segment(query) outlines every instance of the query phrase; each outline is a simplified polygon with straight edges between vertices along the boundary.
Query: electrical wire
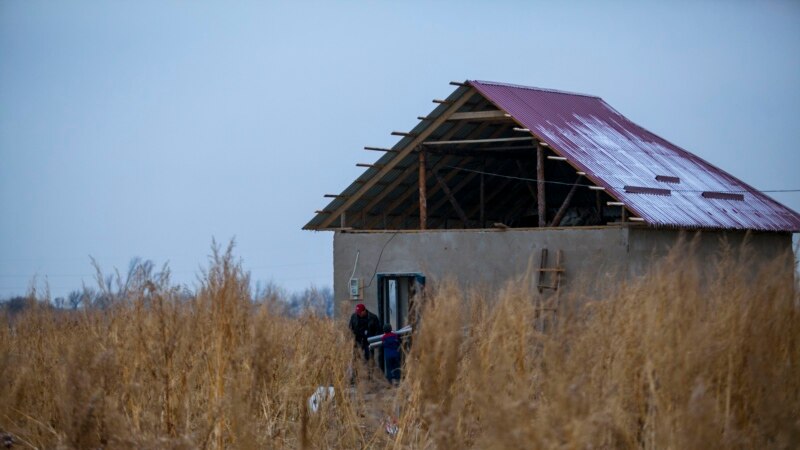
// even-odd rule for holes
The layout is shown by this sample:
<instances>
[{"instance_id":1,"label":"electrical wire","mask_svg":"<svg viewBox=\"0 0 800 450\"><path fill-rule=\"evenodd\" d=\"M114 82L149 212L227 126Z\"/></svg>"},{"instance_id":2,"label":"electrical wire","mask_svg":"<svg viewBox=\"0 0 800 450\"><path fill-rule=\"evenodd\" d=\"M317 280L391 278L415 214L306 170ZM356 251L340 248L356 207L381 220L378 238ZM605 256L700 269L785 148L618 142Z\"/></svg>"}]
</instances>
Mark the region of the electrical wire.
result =
<instances>
[{"instance_id":1,"label":"electrical wire","mask_svg":"<svg viewBox=\"0 0 800 450\"><path fill-rule=\"evenodd\" d=\"M377 261L372 275L369 282L365 287L366 288L370 287L374 279L377 272L377 269L381 260L383 254L386 247L398 234L398 232L394 232L390 238L385 242L381 250Z\"/></svg>"}]
</instances>

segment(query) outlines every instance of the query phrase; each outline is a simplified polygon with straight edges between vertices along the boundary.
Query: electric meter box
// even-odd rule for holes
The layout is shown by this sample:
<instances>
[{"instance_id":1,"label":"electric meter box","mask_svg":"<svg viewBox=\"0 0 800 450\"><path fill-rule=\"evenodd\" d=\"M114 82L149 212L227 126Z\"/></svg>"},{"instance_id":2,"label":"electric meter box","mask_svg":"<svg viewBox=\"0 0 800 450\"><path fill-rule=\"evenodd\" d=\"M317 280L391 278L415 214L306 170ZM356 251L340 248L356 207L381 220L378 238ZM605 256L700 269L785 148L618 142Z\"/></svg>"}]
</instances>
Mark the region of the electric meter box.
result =
<instances>
[{"instance_id":1,"label":"electric meter box","mask_svg":"<svg viewBox=\"0 0 800 450\"><path fill-rule=\"evenodd\" d=\"M361 286L359 278L351 278L349 281L350 296L352 300L356 300L360 299L361 295Z\"/></svg>"}]
</instances>

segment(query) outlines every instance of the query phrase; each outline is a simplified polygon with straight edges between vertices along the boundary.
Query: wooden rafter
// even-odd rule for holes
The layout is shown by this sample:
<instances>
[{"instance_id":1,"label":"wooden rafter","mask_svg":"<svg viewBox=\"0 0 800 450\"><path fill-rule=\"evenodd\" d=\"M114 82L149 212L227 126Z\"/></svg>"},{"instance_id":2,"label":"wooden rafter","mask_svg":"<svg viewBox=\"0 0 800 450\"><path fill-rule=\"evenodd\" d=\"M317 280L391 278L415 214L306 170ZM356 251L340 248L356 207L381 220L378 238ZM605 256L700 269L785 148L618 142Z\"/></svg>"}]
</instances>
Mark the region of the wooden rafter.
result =
<instances>
[{"instance_id":1,"label":"wooden rafter","mask_svg":"<svg viewBox=\"0 0 800 450\"><path fill-rule=\"evenodd\" d=\"M498 160L526 160L530 158L531 150L535 150L535 148L527 149L522 148L511 151L497 151L491 148L441 148L425 147L429 154L445 155L446 154L460 156L470 156Z\"/></svg>"},{"instance_id":2,"label":"wooden rafter","mask_svg":"<svg viewBox=\"0 0 800 450\"><path fill-rule=\"evenodd\" d=\"M401 161L407 157L414 149L428 138L441 124L445 122L450 115L454 113L472 97L476 92L473 88L469 88L457 99L448 105L447 109L428 126L417 135L411 141L380 169L376 175L359 188L357 192L349 198L330 215L321 222L317 229L323 229L328 227L336 218L342 214L358 200L393 168Z\"/></svg>"},{"instance_id":3,"label":"wooden rafter","mask_svg":"<svg viewBox=\"0 0 800 450\"><path fill-rule=\"evenodd\" d=\"M480 174L472 172L465 177L455 186L450 190L454 196L457 193L472 181L476 177ZM436 202L430 209L430 211L437 211L442 205L448 201L447 197L443 197Z\"/></svg>"},{"instance_id":4,"label":"wooden rafter","mask_svg":"<svg viewBox=\"0 0 800 450\"><path fill-rule=\"evenodd\" d=\"M369 213L373 208L389 194L405 181L413 172L418 171L418 164L409 164L409 166L391 183L385 188L380 191L363 209ZM451 127L443 136L444 139L448 139L467 125L465 121L461 123ZM373 220L368 224L364 224L364 228L369 229L377 221ZM410 194L411 190L406 188L405 192Z\"/></svg>"},{"instance_id":5,"label":"wooden rafter","mask_svg":"<svg viewBox=\"0 0 800 450\"><path fill-rule=\"evenodd\" d=\"M578 175L577 179L576 179L561 206L557 212L550 225L552 227L558 226L563 218L576 191L582 178L582 175Z\"/></svg>"},{"instance_id":6,"label":"wooden rafter","mask_svg":"<svg viewBox=\"0 0 800 450\"><path fill-rule=\"evenodd\" d=\"M449 140L426 141L422 143L427 146L451 145L478 144L504 142L533 141L533 137L508 137L506 138L496 138L474 139Z\"/></svg>"},{"instance_id":7,"label":"wooden rafter","mask_svg":"<svg viewBox=\"0 0 800 450\"><path fill-rule=\"evenodd\" d=\"M398 151L393 149L380 147L365 146L364 148L365 150L386 152L395 153Z\"/></svg>"},{"instance_id":8,"label":"wooden rafter","mask_svg":"<svg viewBox=\"0 0 800 450\"><path fill-rule=\"evenodd\" d=\"M397 178L382 189L380 193L370 200L370 202L362 209L369 213L385 196L396 188L403 183L407 176L414 172L418 169L416 165L410 164Z\"/></svg>"},{"instance_id":9,"label":"wooden rafter","mask_svg":"<svg viewBox=\"0 0 800 450\"><path fill-rule=\"evenodd\" d=\"M389 211L393 210L402 204L411 195L408 191L394 200L387 208ZM440 159L431 169L432 170L438 170L444 165L452 162L453 158L452 156L447 156ZM399 214L404 218L409 216L413 211L417 210L417 204L412 204ZM432 199L438 192L440 188L438 185L434 185L431 189L427 191L427 196ZM429 178L430 170L429 170L425 180L426 185ZM431 209L432 213L435 210Z\"/></svg>"},{"instance_id":10,"label":"wooden rafter","mask_svg":"<svg viewBox=\"0 0 800 450\"><path fill-rule=\"evenodd\" d=\"M449 187L439 174L438 171L434 171L433 174L437 182L453 207L460 219L463 223L465 228L468 227L469 221L466 215L461 207L458 203Z\"/></svg>"},{"instance_id":11,"label":"wooden rafter","mask_svg":"<svg viewBox=\"0 0 800 450\"><path fill-rule=\"evenodd\" d=\"M385 186L389 184L389 183L384 181L380 181L374 184L380 186ZM355 180L354 183L358 184L362 184L366 183L366 181L362 180Z\"/></svg>"},{"instance_id":12,"label":"wooden rafter","mask_svg":"<svg viewBox=\"0 0 800 450\"><path fill-rule=\"evenodd\" d=\"M538 216L538 223L539 227L546 227L546 206L544 160L544 148L540 143L537 147L537 190Z\"/></svg>"},{"instance_id":13,"label":"wooden rafter","mask_svg":"<svg viewBox=\"0 0 800 450\"><path fill-rule=\"evenodd\" d=\"M477 136L490 124L487 122L483 122L467 136L468 138ZM507 127L500 126L489 135L489 137L495 137L500 135L507 130ZM437 183L428 193L428 197L433 198L440 188ZM412 213L415 209L415 205L411 205L403 214L407 215ZM448 181L457 173L453 172L445 177L446 181ZM467 157L461 161L464 162L468 162L472 161L472 157ZM448 161L453 158L448 156L439 161L447 160ZM450 136L443 136L443 139L448 139ZM435 208L429 211L433 212L437 209Z\"/></svg>"},{"instance_id":14,"label":"wooden rafter","mask_svg":"<svg viewBox=\"0 0 800 450\"><path fill-rule=\"evenodd\" d=\"M448 118L448 120L489 120L496 119L511 120L505 116L505 112L501 110L491 110L489 111L459 112L455 113Z\"/></svg>"},{"instance_id":15,"label":"wooden rafter","mask_svg":"<svg viewBox=\"0 0 800 450\"><path fill-rule=\"evenodd\" d=\"M412 190L406 190L391 203L385 210L391 212L407 200L410 195L415 191ZM447 163L453 158L448 156L439 160L428 172L429 173L437 170ZM404 220L410 213L412 211L416 210L417 204L413 204L400 215ZM427 193L430 198L438 192L439 186L435 186ZM430 176L429 174L426 178L426 182ZM399 222L396 219L394 223Z\"/></svg>"},{"instance_id":16,"label":"wooden rafter","mask_svg":"<svg viewBox=\"0 0 800 450\"><path fill-rule=\"evenodd\" d=\"M406 190L388 206L387 211L392 211L405 201L413 192L412 190ZM442 136L442 139L448 139L454 135L465 126L466 122L462 122L460 125L452 127L449 131ZM468 137L473 137L479 135L489 124L487 121L479 125L469 132ZM444 157L434 166L434 170L439 168L443 164L450 161L452 157ZM435 186L430 192L426 192L429 198L436 194L438 186ZM416 205L412 205L404 214L405 215L416 208ZM383 196L388 194L389 189L382 191ZM426 176L426 184L429 177Z\"/></svg>"}]
</instances>

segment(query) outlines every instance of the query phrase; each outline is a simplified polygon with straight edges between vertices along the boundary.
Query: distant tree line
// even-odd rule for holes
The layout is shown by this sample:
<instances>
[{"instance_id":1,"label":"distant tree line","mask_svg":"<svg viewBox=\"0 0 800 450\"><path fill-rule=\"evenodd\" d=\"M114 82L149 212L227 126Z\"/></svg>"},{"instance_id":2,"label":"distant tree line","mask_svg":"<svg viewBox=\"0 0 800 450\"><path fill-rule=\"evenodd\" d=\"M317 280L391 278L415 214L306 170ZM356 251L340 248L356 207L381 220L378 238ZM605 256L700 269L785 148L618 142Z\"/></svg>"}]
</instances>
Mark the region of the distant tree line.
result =
<instances>
[{"instance_id":1,"label":"distant tree line","mask_svg":"<svg viewBox=\"0 0 800 450\"><path fill-rule=\"evenodd\" d=\"M130 293L149 283L164 286L169 286L169 269L165 264L158 272L153 261L135 258L130 261L127 272L122 274L116 269L113 274L103 274L98 264L92 260L96 273L96 287L84 285L81 289L72 290L67 296L50 299L46 288L44 296L34 290L25 296L13 296L0 301L0 313L4 312L11 315L17 314L34 305L42 307L63 310L76 310L84 308L104 309L116 303L129 300ZM262 286L258 284L250 296L253 303L269 302L277 312L288 316L297 317L303 315L311 315L332 317L333 313L333 290L329 287L317 287L312 285L299 292L289 292L272 281ZM195 295L188 288L172 287L179 290L179 295L188 299Z\"/></svg>"}]
</instances>

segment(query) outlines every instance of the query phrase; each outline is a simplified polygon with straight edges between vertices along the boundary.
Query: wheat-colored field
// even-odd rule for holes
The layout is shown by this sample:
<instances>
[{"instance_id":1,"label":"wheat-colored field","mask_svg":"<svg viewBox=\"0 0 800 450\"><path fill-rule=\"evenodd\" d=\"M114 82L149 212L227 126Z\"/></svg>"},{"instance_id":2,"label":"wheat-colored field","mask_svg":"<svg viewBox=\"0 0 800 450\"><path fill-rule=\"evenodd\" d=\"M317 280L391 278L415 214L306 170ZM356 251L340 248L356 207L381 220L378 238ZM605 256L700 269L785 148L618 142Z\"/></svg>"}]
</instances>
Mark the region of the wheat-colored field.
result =
<instances>
[{"instance_id":1,"label":"wheat-colored field","mask_svg":"<svg viewBox=\"0 0 800 450\"><path fill-rule=\"evenodd\" d=\"M216 251L196 293L190 296L171 285L168 277L140 274L108 308L61 311L32 304L23 314L3 318L0 335L0 431L13 440L12 448L439 448L797 448L800 444L800 306L792 256L753 268L745 248L707 257L704 267L696 267L679 257L691 248L674 252L644 277L600 291L578 292L545 303L537 300L526 279L516 280L491 298L442 283L428 291L399 388L388 387L376 373L370 380L357 359L355 383L351 385L352 343L344 324L312 315L297 319L280 314L279 298L253 298L248 277L229 250ZM315 413L308 410L308 397L320 386L333 385L336 395ZM386 415L398 418L397 435L387 434L381 419Z\"/></svg>"}]
</instances>

